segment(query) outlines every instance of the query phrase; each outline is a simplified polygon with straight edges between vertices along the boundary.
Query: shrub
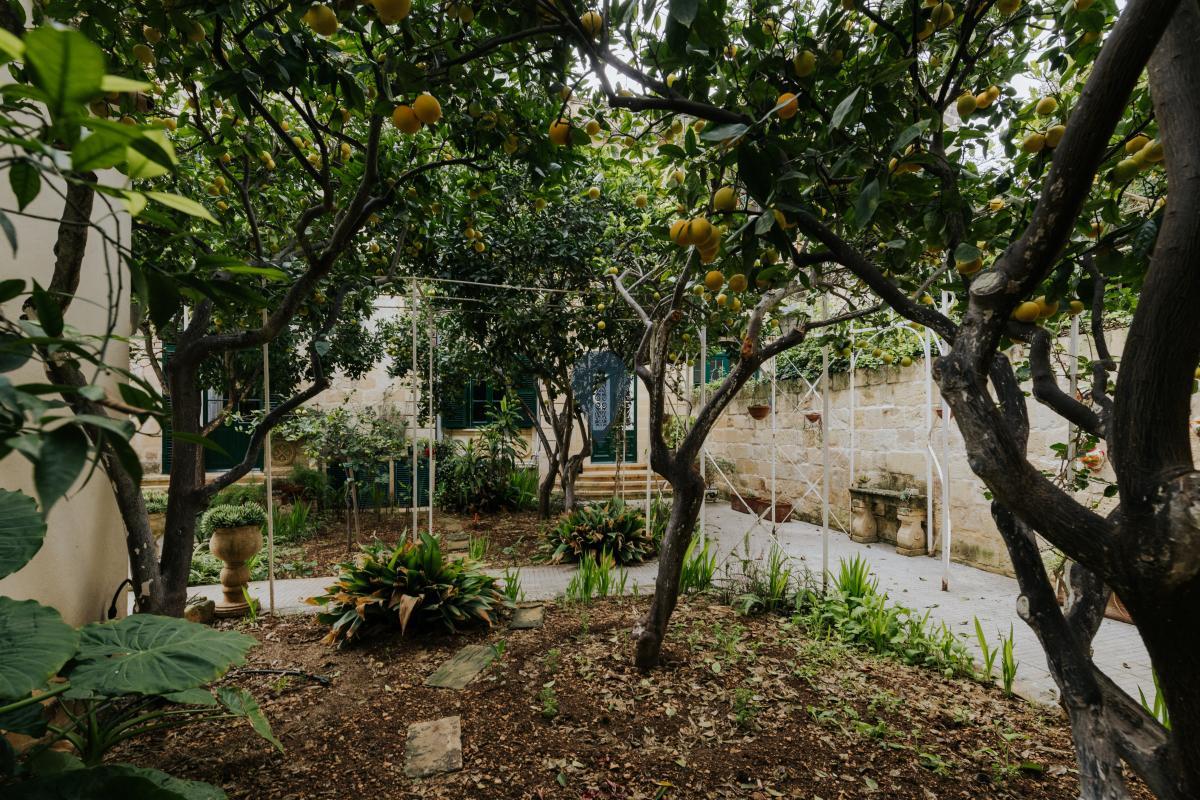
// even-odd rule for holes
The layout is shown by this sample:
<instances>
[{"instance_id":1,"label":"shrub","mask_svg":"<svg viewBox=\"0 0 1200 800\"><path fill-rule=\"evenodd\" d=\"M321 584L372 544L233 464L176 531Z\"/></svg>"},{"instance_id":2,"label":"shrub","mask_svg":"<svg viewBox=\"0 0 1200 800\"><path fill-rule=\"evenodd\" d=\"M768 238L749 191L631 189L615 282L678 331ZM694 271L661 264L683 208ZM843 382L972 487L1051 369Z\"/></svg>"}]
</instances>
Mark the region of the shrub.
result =
<instances>
[{"instance_id":1,"label":"shrub","mask_svg":"<svg viewBox=\"0 0 1200 800\"><path fill-rule=\"evenodd\" d=\"M224 565L222 561L210 552L206 541L196 542L190 564L188 586L202 586L218 584L220 578L220 572ZM275 546L275 579L310 577L315 573L317 562L312 560L305 560L303 549L295 546ZM268 578L268 559L265 551L259 551L247 563L251 581L262 581Z\"/></svg>"},{"instance_id":2,"label":"shrub","mask_svg":"<svg viewBox=\"0 0 1200 800\"><path fill-rule=\"evenodd\" d=\"M322 471L308 467L298 465L293 467L286 481L296 486L300 498L315 503L319 509L327 506L331 501L330 487L327 475Z\"/></svg>"},{"instance_id":3,"label":"shrub","mask_svg":"<svg viewBox=\"0 0 1200 800\"><path fill-rule=\"evenodd\" d=\"M221 505L213 506L201 516L197 526L198 537L207 539L215 528L238 527L249 525L263 525L266 521L266 512L262 505L255 502L247 502L239 505Z\"/></svg>"},{"instance_id":4,"label":"shrub","mask_svg":"<svg viewBox=\"0 0 1200 800\"><path fill-rule=\"evenodd\" d=\"M618 567L610 554L604 551L598 557L590 552L585 553L579 563L579 569L572 577L564 591L563 599L566 603L588 605L593 598L604 598L623 595L627 586L628 574L623 568Z\"/></svg>"},{"instance_id":5,"label":"shrub","mask_svg":"<svg viewBox=\"0 0 1200 800\"><path fill-rule=\"evenodd\" d=\"M705 539L702 547L699 546L700 537L694 535L687 548L681 568L679 594L685 594L690 591L705 592L713 588L713 579L717 569L717 555L713 548L710 540Z\"/></svg>"},{"instance_id":6,"label":"shrub","mask_svg":"<svg viewBox=\"0 0 1200 800\"><path fill-rule=\"evenodd\" d=\"M311 508L306 502L295 502L286 510L278 506L274 507L272 511L275 541L284 543L300 541L308 538L316 530L311 517Z\"/></svg>"},{"instance_id":7,"label":"shrub","mask_svg":"<svg viewBox=\"0 0 1200 800\"><path fill-rule=\"evenodd\" d=\"M877 581L871 578L866 562L857 556L850 561L842 560L832 591L824 596L811 589L802 591L797 599L798 619L816 633L836 636L844 641L899 660L907 664L936 668L948 675L956 674L971 677L975 675L973 660L964 645L944 623L932 625L929 611L922 615L904 606L890 602L887 594L878 592Z\"/></svg>"},{"instance_id":8,"label":"shrub","mask_svg":"<svg viewBox=\"0 0 1200 800\"><path fill-rule=\"evenodd\" d=\"M548 540L545 546L551 562L578 561L588 554L597 557L607 552L617 564L640 563L656 553L655 544L646 528L643 514L636 509L628 506L621 500L615 498L602 503L581 506L569 514L556 526L547 531Z\"/></svg>"},{"instance_id":9,"label":"shrub","mask_svg":"<svg viewBox=\"0 0 1200 800\"><path fill-rule=\"evenodd\" d=\"M504 397L491 415L479 438L462 444L452 443L438 466L438 490L436 501L443 510L470 513L503 509L519 509L524 502L532 503L536 495L536 473L533 478L531 493L527 501L522 491L528 486L528 479L519 476L518 459L524 456L526 447L519 425L519 413L515 404Z\"/></svg>"},{"instance_id":10,"label":"shrub","mask_svg":"<svg viewBox=\"0 0 1200 800\"><path fill-rule=\"evenodd\" d=\"M161 514L166 512L168 497L166 492L156 491L151 491L143 493L143 498L147 513L152 514Z\"/></svg>"},{"instance_id":11,"label":"shrub","mask_svg":"<svg viewBox=\"0 0 1200 800\"><path fill-rule=\"evenodd\" d=\"M403 635L410 629L421 630L440 627L452 633L471 624L493 625L495 610L505 603L493 577L486 575L471 560L446 560L435 538L423 533L418 543L405 542L394 547L379 544L366 546L355 561L339 565L340 577L323 595L309 599L310 603L323 607L317 619L331 626L326 643L349 641L379 630L398 627Z\"/></svg>"},{"instance_id":12,"label":"shrub","mask_svg":"<svg viewBox=\"0 0 1200 800\"><path fill-rule=\"evenodd\" d=\"M537 503L538 481L538 473L536 469L519 469L514 472L510 478L510 501L512 509L518 511L528 511L536 507Z\"/></svg>"},{"instance_id":13,"label":"shrub","mask_svg":"<svg viewBox=\"0 0 1200 800\"><path fill-rule=\"evenodd\" d=\"M225 506L238 506L247 503L254 503L265 506L265 484L259 483L246 483L244 484L235 484L217 492L210 503L210 507Z\"/></svg>"}]
</instances>

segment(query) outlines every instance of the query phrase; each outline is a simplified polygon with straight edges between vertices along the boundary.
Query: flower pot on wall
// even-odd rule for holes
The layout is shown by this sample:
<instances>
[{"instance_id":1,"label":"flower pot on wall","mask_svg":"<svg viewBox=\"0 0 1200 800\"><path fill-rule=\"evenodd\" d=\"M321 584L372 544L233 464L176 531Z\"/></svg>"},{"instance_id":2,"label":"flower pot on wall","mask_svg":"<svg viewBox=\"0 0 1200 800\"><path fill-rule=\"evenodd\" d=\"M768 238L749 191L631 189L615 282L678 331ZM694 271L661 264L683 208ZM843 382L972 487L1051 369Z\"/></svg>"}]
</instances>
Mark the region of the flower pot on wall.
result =
<instances>
[{"instance_id":1,"label":"flower pot on wall","mask_svg":"<svg viewBox=\"0 0 1200 800\"><path fill-rule=\"evenodd\" d=\"M760 420L765 419L770 412L770 405L766 404L754 404L748 406L747 410L751 417L756 420Z\"/></svg>"},{"instance_id":2,"label":"flower pot on wall","mask_svg":"<svg viewBox=\"0 0 1200 800\"><path fill-rule=\"evenodd\" d=\"M215 612L218 617L242 616L250 610L245 591L249 582L250 570L246 563L262 548L261 525L254 524L227 528L214 528L209 544L210 551L224 563L220 576L223 597L216 605Z\"/></svg>"}]
</instances>

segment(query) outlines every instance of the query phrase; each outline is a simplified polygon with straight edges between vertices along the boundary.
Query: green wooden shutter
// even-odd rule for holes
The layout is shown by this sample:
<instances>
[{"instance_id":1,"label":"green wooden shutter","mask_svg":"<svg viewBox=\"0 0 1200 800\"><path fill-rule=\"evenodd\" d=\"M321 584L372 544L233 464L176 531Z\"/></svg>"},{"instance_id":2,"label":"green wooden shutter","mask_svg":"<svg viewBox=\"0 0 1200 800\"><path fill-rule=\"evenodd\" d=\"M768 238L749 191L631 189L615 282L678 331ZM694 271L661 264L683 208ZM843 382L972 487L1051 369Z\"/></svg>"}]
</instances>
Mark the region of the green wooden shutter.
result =
<instances>
[{"instance_id":1,"label":"green wooden shutter","mask_svg":"<svg viewBox=\"0 0 1200 800\"><path fill-rule=\"evenodd\" d=\"M443 421L443 429L462 429L470 427L470 383L460 388L449 397L442 407Z\"/></svg>"},{"instance_id":2,"label":"green wooden shutter","mask_svg":"<svg viewBox=\"0 0 1200 800\"><path fill-rule=\"evenodd\" d=\"M537 409L537 396L536 379L532 376L524 376L516 387L516 394L521 401L520 406L521 426L526 428L533 427L533 419L526 407L536 413Z\"/></svg>"}]
</instances>

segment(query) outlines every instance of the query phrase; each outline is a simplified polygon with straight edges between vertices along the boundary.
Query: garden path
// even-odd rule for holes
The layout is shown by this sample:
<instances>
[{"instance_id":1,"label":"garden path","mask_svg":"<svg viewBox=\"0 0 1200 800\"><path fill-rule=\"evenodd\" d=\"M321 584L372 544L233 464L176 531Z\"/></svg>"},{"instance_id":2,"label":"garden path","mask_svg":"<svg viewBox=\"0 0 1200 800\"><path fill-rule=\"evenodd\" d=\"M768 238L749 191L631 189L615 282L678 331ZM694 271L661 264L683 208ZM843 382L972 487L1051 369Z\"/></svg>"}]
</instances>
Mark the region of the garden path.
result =
<instances>
[{"instance_id":1,"label":"garden path","mask_svg":"<svg viewBox=\"0 0 1200 800\"><path fill-rule=\"evenodd\" d=\"M1019 663L1017 686L1024 696L1044 702L1054 702L1058 691L1047 669L1044 653L1032 630L1015 614L1016 580L960 564L950 564L950 591L941 592L942 564L937 558L897 556L893 547L886 544L860 545L839 532L830 532L829 568L836 572L839 560L861 554L879 580L879 587L893 599L920 612L929 611L933 620L944 622L978 655L973 620L978 617L991 645L997 646L1000 632L1014 631L1015 657ZM1153 696L1150 660L1134 626L1105 619L1095 640L1095 663L1118 684L1137 698L1139 688ZM752 517L710 504L706 513L706 533L715 541L722 560L748 546L751 557L759 557L770 549L771 539L767 525L752 526ZM821 567L821 528L800 521L778 525L777 539L787 555L819 576ZM526 566L520 569L521 584L528 600L551 600L563 592L575 569L566 565ZM332 579L323 577L276 581L276 607L281 613L316 612L316 607L304 603L305 598L322 593ZM651 592L658 565L652 563L629 568L628 591ZM250 585L251 593L267 606L267 582L255 582ZM193 593L216 599L220 594L220 586L193 587ZM501 578L503 569L487 570Z\"/></svg>"}]
</instances>

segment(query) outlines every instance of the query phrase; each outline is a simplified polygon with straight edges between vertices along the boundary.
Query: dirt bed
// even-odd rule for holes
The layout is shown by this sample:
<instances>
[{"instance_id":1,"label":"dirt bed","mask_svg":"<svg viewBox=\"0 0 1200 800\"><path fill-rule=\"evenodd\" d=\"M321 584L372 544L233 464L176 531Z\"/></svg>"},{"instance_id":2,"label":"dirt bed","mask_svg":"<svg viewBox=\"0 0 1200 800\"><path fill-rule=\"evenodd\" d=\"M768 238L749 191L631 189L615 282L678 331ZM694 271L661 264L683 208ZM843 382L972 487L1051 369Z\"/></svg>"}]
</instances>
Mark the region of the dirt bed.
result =
<instances>
[{"instance_id":1,"label":"dirt bed","mask_svg":"<svg viewBox=\"0 0 1200 800\"><path fill-rule=\"evenodd\" d=\"M551 523L538 519L535 512L500 512L477 517L435 512L434 533L449 537L461 532L485 541L487 546L483 561L490 566L517 566L535 563L545 527ZM300 543L304 560L316 562L313 575L333 575L337 564L348 559L346 526L343 517L339 514L328 516L315 535ZM408 536L411 515L401 511L377 515L371 511L363 511L359 518L359 543L385 542L392 545ZM426 512L421 512L418 531L427 531L428 517Z\"/></svg>"},{"instance_id":2,"label":"dirt bed","mask_svg":"<svg viewBox=\"0 0 1200 800\"><path fill-rule=\"evenodd\" d=\"M287 751L280 755L242 724L195 727L127 747L118 757L220 785L234 798L627 798L917 798L1011 798L1055 800L1077 796L1075 766L1066 720L1058 709L1035 706L982 685L895 663L807 637L803 629L780 617L743 618L706 600L686 600L675 614L663 668L644 675L631 666L629 630L645 600L603 601L586 608L549 606L543 629L402 638L395 634L338 651L320 643L324 630L312 618L265 619L248 630L263 643L251 653L252 668L296 670L328 677L329 686L301 677L235 673L227 679L256 693ZM406 733L409 723L461 715L464 770L417 781L404 774ZM502 643L501 655L468 689L456 692L422 686L425 677L466 643Z\"/></svg>"}]
</instances>

